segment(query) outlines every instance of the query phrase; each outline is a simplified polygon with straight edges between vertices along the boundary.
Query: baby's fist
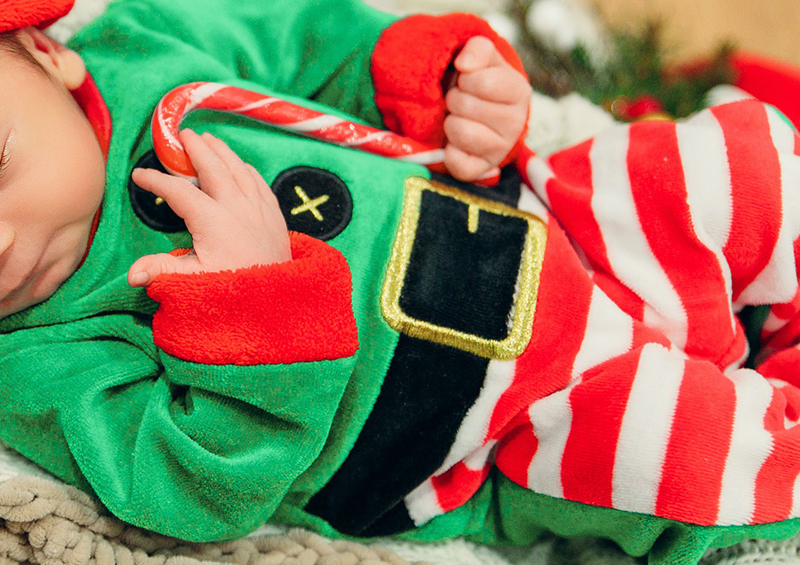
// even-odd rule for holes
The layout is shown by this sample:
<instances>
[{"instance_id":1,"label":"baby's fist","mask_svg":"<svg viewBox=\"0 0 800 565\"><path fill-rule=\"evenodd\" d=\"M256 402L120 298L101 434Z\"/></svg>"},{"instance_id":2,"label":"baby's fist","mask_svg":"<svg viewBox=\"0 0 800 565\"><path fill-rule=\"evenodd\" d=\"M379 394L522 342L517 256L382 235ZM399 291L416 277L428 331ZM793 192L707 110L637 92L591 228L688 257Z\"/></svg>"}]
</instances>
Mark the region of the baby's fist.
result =
<instances>
[{"instance_id":1,"label":"baby's fist","mask_svg":"<svg viewBox=\"0 0 800 565\"><path fill-rule=\"evenodd\" d=\"M451 174L459 180L472 181L497 168L513 148L525 128L531 96L531 88L526 78L505 60L492 42L487 37L475 36L468 41L454 61L455 70L459 73L456 84L447 92L445 100L449 114L444 121L444 131L447 138L445 149L445 164Z\"/></svg>"}]
</instances>

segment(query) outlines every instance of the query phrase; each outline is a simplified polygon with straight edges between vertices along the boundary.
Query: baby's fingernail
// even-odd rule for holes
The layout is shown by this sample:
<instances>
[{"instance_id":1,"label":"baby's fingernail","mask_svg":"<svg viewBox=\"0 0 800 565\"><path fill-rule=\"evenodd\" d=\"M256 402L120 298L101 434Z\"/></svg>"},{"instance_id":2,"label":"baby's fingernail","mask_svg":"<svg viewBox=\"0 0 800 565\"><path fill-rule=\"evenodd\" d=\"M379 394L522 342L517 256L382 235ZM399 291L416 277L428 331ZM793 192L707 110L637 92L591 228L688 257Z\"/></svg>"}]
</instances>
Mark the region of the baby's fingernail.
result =
<instances>
[{"instance_id":1,"label":"baby's fingernail","mask_svg":"<svg viewBox=\"0 0 800 565\"><path fill-rule=\"evenodd\" d=\"M459 62L461 66L467 68L471 67L475 59L473 55L469 53L464 53L459 58Z\"/></svg>"},{"instance_id":2,"label":"baby's fingernail","mask_svg":"<svg viewBox=\"0 0 800 565\"><path fill-rule=\"evenodd\" d=\"M141 286L147 283L149 279L149 276L145 271L142 271L131 274L129 280L131 286Z\"/></svg>"}]
</instances>

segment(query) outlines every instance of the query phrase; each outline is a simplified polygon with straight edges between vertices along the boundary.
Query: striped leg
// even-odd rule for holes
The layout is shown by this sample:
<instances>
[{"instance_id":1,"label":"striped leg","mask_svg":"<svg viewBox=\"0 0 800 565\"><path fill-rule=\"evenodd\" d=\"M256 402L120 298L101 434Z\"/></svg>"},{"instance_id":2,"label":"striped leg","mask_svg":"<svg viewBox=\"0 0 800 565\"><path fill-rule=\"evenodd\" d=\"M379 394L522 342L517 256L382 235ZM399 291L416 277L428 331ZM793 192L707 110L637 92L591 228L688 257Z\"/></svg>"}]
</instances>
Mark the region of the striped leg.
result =
<instances>
[{"instance_id":1,"label":"striped leg","mask_svg":"<svg viewBox=\"0 0 800 565\"><path fill-rule=\"evenodd\" d=\"M599 314L603 301L592 301L587 320L595 320L605 356L594 352L595 365L578 366L579 354L574 357L567 386L532 403L526 413L518 414L497 448L497 466L512 480L535 491L560 498L704 525L756 524L797 517L800 498L794 494L800 468L800 392L800 351L792 347L773 355L758 372L738 368L746 354L745 335L735 313L745 305L778 304L784 321L796 320L798 288L795 249L800 231L800 171L797 135L778 115L759 103L751 101L711 109L684 123L652 122L617 128L553 157L546 163L531 155L525 166L528 178L583 253L598 294L614 301ZM623 336L624 315L630 318L629 348L615 345L610 335ZM669 339L668 344L646 335L644 328L656 329ZM774 332L792 324L772 321Z\"/></svg>"},{"instance_id":2,"label":"striped leg","mask_svg":"<svg viewBox=\"0 0 800 565\"><path fill-rule=\"evenodd\" d=\"M800 171L797 135L777 114L758 102L747 101L714 108L682 123L647 122L616 128L582 144L552 156L547 164L531 156L525 168L534 189L585 253L596 283L633 317L663 332L671 342L692 356L709 360L724 369L737 366L747 352L742 328L733 314L748 304L780 304L790 302L798 293L793 244L800 232ZM775 332L779 322L769 326Z\"/></svg>"},{"instance_id":3,"label":"striped leg","mask_svg":"<svg viewBox=\"0 0 800 565\"><path fill-rule=\"evenodd\" d=\"M755 524L795 517L795 482L800 472L800 392L775 368L766 378L755 371L739 368L748 351L743 329L735 313L747 304L792 304L798 290L794 245L800 233L800 168L794 131L768 108L752 100L709 110L684 123L652 122L617 128L550 158L548 163L528 154L521 165L530 185L553 212L541 279L532 343L522 357L491 372L470 422L470 443L406 501L417 524L463 503L482 482L492 460L514 482L536 492L573 501L704 525Z\"/></svg>"}]
</instances>

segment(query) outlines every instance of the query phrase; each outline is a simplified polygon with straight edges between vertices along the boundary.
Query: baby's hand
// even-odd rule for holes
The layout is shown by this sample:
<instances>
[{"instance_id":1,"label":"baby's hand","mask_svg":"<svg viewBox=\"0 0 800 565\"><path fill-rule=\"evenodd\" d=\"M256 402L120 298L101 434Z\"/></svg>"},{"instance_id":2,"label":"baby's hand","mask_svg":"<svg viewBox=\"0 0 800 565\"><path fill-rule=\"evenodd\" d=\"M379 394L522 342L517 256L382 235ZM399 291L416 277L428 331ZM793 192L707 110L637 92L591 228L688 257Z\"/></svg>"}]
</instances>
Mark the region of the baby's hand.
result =
<instances>
[{"instance_id":1,"label":"baby's hand","mask_svg":"<svg viewBox=\"0 0 800 565\"><path fill-rule=\"evenodd\" d=\"M193 240L193 252L179 257L166 253L143 256L132 265L127 275L130 286L145 286L160 274L180 273L215 272L288 261L292 259L287 228L276 199L269 186L252 166L244 163L225 143L209 134L198 135L189 130L182 130L181 140L198 174L199 189L186 180L149 169L133 170L133 180L139 186L164 199L174 212L184 220Z\"/></svg>"},{"instance_id":2,"label":"baby's hand","mask_svg":"<svg viewBox=\"0 0 800 565\"><path fill-rule=\"evenodd\" d=\"M470 38L454 61L455 70L459 73L456 85L447 92L445 100L449 114L444 121L444 131L448 141L445 150L445 164L451 174L459 180L471 181L496 168L516 144L525 126L530 102L531 88L524 76L508 64L488 38L479 36Z\"/></svg>"}]
</instances>

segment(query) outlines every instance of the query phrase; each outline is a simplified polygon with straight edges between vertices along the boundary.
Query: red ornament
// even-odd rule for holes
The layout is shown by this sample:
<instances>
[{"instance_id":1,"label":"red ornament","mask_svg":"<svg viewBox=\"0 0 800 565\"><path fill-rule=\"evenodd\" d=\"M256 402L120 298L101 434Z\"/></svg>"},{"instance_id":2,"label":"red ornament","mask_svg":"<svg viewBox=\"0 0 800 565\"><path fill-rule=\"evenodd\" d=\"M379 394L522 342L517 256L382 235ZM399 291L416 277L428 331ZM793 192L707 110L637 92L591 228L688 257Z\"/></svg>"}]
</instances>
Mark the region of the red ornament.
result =
<instances>
[{"instance_id":1,"label":"red ornament","mask_svg":"<svg viewBox=\"0 0 800 565\"><path fill-rule=\"evenodd\" d=\"M653 96L649 95L643 95L634 99L629 104L627 108L628 118L632 120L644 119L653 114L664 114L664 108L661 102Z\"/></svg>"},{"instance_id":2,"label":"red ornament","mask_svg":"<svg viewBox=\"0 0 800 565\"><path fill-rule=\"evenodd\" d=\"M632 99L623 96L616 99L611 105L611 111L616 118L625 121L634 121L648 119L655 116L665 116L666 114L660 101L652 95L642 95Z\"/></svg>"}]
</instances>

